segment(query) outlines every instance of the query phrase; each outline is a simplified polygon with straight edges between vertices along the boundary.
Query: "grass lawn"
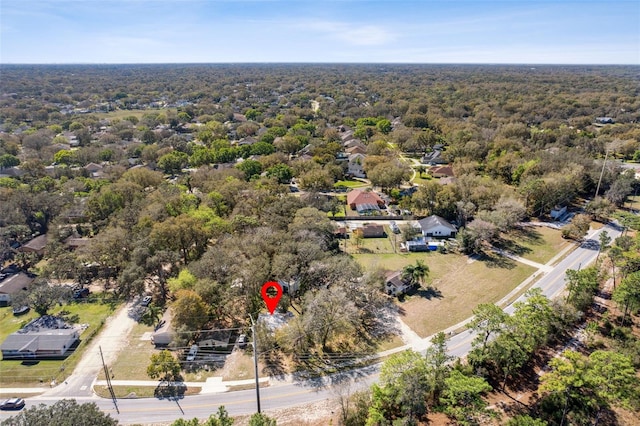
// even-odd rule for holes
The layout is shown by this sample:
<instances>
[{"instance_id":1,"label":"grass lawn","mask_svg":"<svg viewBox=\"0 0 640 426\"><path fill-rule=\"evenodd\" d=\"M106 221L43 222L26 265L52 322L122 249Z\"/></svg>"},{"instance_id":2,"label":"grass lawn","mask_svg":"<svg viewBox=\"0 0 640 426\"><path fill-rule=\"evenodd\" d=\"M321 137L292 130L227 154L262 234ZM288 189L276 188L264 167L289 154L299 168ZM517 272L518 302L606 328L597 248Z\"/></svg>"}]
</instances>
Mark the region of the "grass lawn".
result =
<instances>
[{"instance_id":1,"label":"grass lawn","mask_svg":"<svg viewBox=\"0 0 640 426\"><path fill-rule=\"evenodd\" d=\"M108 366L112 374L112 379L117 380L151 380L146 373L146 369L150 362L151 355L158 352L150 340L141 340L142 336L147 332L149 333L153 331L153 327L138 323L135 325L129 337L129 345L127 351L122 351L114 363ZM98 380L105 380L104 372L102 370L98 376Z\"/></svg>"},{"instance_id":2,"label":"grass lawn","mask_svg":"<svg viewBox=\"0 0 640 426\"><path fill-rule=\"evenodd\" d=\"M345 247L346 242L346 252L352 254L363 253L376 254L393 253L393 243L391 237L391 231L385 226L388 237L376 238L363 238L359 247L356 247L355 242L355 238L352 237L349 239L341 241L341 247Z\"/></svg>"},{"instance_id":3,"label":"grass lawn","mask_svg":"<svg viewBox=\"0 0 640 426\"><path fill-rule=\"evenodd\" d=\"M412 183L417 184L425 184L433 179L431 176L426 173L423 174L421 178L419 173L416 173L416 175L414 179L413 178Z\"/></svg>"},{"instance_id":4,"label":"grass lawn","mask_svg":"<svg viewBox=\"0 0 640 426\"><path fill-rule=\"evenodd\" d=\"M94 113L90 114L99 118L114 119L123 119L126 117L134 116L140 119L146 114L154 114L170 112L177 113L177 109L173 108L174 109L159 109L137 110L118 110L109 112L101 113Z\"/></svg>"},{"instance_id":5,"label":"grass lawn","mask_svg":"<svg viewBox=\"0 0 640 426\"><path fill-rule=\"evenodd\" d=\"M115 309L114 305L98 303L73 303L63 306L56 305L49 313L53 315L60 315L63 310L66 316L75 318L77 324L87 324L88 326L80 336L81 342L72 355L63 360L45 360L24 362L19 360L8 360L0 362L0 387L11 387L15 385L19 387L29 386L38 387L49 384L53 378L60 381L71 373L80 359L87 345L95 334L100 330L104 321ZM13 316L11 307L0 309L0 339L4 340L9 334L18 330L30 320L35 318L39 315L32 311L23 316L17 317Z\"/></svg>"},{"instance_id":6,"label":"grass lawn","mask_svg":"<svg viewBox=\"0 0 640 426\"><path fill-rule=\"evenodd\" d=\"M137 324L132 331L129 340L130 343L127 351L122 351L114 363L109 366L113 380L151 380L147 374L146 369L150 362L151 355L157 353L162 349L157 349L150 340L146 336L153 331L152 327L142 324ZM183 370L182 375L184 381L204 381L209 377L217 375L215 371L209 371L201 369L188 372ZM100 372L98 376L98 380L105 380L104 372ZM178 352L173 355L179 356Z\"/></svg>"},{"instance_id":7,"label":"grass lawn","mask_svg":"<svg viewBox=\"0 0 640 426\"><path fill-rule=\"evenodd\" d=\"M358 180L339 180L341 181L337 181L334 185L334 188L337 187L358 188L366 187L370 185L366 183Z\"/></svg>"},{"instance_id":8,"label":"grass lawn","mask_svg":"<svg viewBox=\"0 0 640 426\"><path fill-rule=\"evenodd\" d=\"M473 310L478 304L497 302L526 278L534 272L534 268L502 258L470 261L468 257L455 254L425 253L408 253L383 255L359 254L353 255L366 269L381 268L392 270L398 270L421 259L431 268L427 283L435 288L434 292L420 291L397 302L404 322L421 337L426 337L434 333L445 329L471 316Z\"/></svg>"},{"instance_id":9,"label":"grass lawn","mask_svg":"<svg viewBox=\"0 0 640 426\"><path fill-rule=\"evenodd\" d=\"M566 247L573 243L561 237L561 231L543 226L537 226L535 227L525 227L522 229L514 231L503 237L504 243L502 247L520 256L529 260L544 264L553 258L559 252Z\"/></svg>"}]
</instances>

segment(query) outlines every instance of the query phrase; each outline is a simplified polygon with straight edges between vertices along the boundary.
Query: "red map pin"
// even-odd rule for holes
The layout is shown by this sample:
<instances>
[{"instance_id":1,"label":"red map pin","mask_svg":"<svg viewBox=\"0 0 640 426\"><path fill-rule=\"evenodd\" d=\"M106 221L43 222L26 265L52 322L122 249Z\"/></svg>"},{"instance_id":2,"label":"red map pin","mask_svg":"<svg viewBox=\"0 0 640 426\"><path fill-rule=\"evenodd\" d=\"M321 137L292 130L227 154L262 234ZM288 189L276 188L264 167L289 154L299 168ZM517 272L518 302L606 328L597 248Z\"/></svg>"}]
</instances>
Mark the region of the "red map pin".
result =
<instances>
[{"instance_id":1,"label":"red map pin","mask_svg":"<svg viewBox=\"0 0 640 426\"><path fill-rule=\"evenodd\" d=\"M282 296L283 292L282 288L278 282L270 281L265 283L262 287L261 294L264 301L270 313L273 314ZM272 288L275 289L275 295L273 295L274 291L267 291Z\"/></svg>"}]
</instances>

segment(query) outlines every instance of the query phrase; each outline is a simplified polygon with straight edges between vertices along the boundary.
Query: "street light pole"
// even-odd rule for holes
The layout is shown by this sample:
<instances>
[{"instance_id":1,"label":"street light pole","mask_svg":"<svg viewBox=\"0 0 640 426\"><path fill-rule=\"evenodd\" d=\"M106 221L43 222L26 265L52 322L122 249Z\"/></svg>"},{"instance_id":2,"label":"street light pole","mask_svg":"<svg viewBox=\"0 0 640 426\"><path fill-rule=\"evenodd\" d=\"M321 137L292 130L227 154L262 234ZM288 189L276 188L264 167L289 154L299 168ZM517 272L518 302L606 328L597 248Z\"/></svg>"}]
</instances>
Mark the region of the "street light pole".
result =
<instances>
[{"instance_id":1,"label":"street light pole","mask_svg":"<svg viewBox=\"0 0 640 426\"><path fill-rule=\"evenodd\" d=\"M256 332L256 328L255 323L251 315L250 316L252 325L253 353L254 363L255 385L256 389L257 411L259 413L261 413L260 394L259 387L258 364L258 352Z\"/></svg>"}]
</instances>

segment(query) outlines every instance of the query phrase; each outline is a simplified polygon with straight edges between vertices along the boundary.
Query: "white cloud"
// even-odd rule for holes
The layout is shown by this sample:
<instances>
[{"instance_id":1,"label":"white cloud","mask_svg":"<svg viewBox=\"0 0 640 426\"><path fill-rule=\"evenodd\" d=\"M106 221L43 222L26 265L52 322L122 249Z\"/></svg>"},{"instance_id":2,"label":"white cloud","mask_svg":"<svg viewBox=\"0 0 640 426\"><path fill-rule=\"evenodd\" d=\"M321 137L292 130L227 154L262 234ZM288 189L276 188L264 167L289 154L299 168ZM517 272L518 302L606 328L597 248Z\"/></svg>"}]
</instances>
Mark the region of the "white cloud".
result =
<instances>
[{"instance_id":1,"label":"white cloud","mask_svg":"<svg viewBox=\"0 0 640 426\"><path fill-rule=\"evenodd\" d=\"M300 22L295 26L299 29L311 30L321 33L330 38L347 43L354 46L375 46L387 44L397 39L395 34L380 26L372 25L360 25L343 22L321 21L311 21L309 22Z\"/></svg>"}]
</instances>

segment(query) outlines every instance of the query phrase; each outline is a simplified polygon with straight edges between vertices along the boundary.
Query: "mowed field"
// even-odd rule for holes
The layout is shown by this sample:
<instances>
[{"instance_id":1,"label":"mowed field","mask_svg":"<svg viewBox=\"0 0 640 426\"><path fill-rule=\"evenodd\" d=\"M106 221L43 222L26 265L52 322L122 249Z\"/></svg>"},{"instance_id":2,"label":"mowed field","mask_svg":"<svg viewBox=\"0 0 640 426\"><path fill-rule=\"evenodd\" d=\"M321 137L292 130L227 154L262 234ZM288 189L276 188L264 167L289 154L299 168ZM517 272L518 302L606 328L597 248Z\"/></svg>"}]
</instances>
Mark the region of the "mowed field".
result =
<instances>
[{"instance_id":1,"label":"mowed field","mask_svg":"<svg viewBox=\"0 0 640 426\"><path fill-rule=\"evenodd\" d=\"M560 230L555 229L543 226L532 226L530 227L525 227L519 230L513 231L509 235L504 237L504 248L520 256L529 260L544 264L553 258L559 252L565 248L573 244L571 241L562 238Z\"/></svg>"},{"instance_id":2,"label":"mowed field","mask_svg":"<svg viewBox=\"0 0 640 426\"><path fill-rule=\"evenodd\" d=\"M422 290L397 301L402 320L421 337L426 337L451 326L471 316L474 308L480 303L494 303L498 301L534 272L535 268L506 259L496 257L480 260L456 254L433 253L387 254L357 254L353 256L367 269L401 270L406 265L412 264L421 259L431 270L426 284L433 287L433 291Z\"/></svg>"}]
</instances>

